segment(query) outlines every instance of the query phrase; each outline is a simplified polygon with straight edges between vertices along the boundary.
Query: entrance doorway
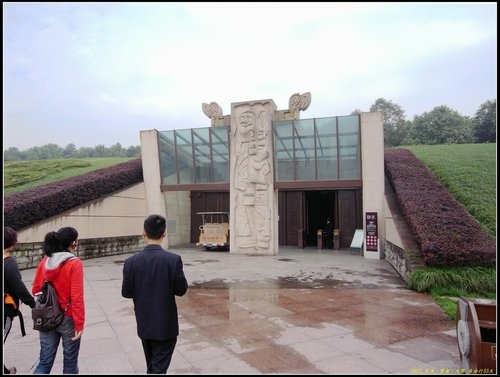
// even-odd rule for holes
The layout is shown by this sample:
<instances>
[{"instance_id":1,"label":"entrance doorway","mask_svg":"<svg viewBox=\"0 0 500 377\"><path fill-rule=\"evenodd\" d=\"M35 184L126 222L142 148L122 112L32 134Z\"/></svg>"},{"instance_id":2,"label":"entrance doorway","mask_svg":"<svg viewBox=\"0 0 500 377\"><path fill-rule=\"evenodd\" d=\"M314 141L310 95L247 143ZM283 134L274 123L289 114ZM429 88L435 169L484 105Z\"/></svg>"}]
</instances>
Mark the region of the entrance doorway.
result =
<instances>
[{"instance_id":1,"label":"entrance doorway","mask_svg":"<svg viewBox=\"0 0 500 377\"><path fill-rule=\"evenodd\" d=\"M333 229L340 229L340 247L345 249L349 247L356 229L362 228L362 201L360 189L338 189L322 190L288 191L278 191L278 234L280 246L309 247L318 247L317 231L325 228L327 218L329 217L333 223ZM229 211L229 192L209 192L191 191L191 243L198 243L199 229L201 222L201 217L195 214L204 211Z\"/></svg>"},{"instance_id":2,"label":"entrance doorway","mask_svg":"<svg viewBox=\"0 0 500 377\"><path fill-rule=\"evenodd\" d=\"M333 223L333 229L340 229L340 248L348 248L356 228L362 228L362 209L361 190L357 189L335 190L282 191L278 194L279 201L279 245L301 247L318 247L318 230L324 230L328 217Z\"/></svg>"},{"instance_id":3,"label":"entrance doorway","mask_svg":"<svg viewBox=\"0 0 500 377\"><path fill-rule=\"evenodd\" d=\"M337 228L339 223L335 221L335 191L331 190L323 190L319 191L305 191L305 217L306 227L305 225L306 234L305 238L306 242L305 246L317 246L318 240L318 230L324 231L327 220L329 217L333 223L333 228Z\"/></svg>"}]
</instances>

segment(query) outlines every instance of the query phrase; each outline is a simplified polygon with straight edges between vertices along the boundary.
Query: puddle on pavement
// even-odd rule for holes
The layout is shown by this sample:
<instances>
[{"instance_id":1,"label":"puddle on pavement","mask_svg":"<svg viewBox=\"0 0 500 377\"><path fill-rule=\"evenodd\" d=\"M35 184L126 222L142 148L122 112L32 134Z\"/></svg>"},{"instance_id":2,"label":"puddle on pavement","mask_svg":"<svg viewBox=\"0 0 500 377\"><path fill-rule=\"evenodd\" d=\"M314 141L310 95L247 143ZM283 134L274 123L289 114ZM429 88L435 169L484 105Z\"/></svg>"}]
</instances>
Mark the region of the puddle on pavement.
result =
<instances>
[{"instance_id":1,"label":"puddle on pavement","mask_svg":"<svg viewBox=\"0 0 500 377\"><path fill-rule=\"evenodd\" d=\"M193 288L196 289L228 289L229 287L228 283L224 282L224 279L213 279L213 280L205 282L195 282L190 284L189 289Z\"/></svg>"},{"instance_id":2,"label":"puddle on pavement","mask_svg":"<svg viewBox=\"0 0 500 377\"><path fill-rule=\"evenodd\" d=\"M281 373L322 374L315 361L317 342L309 342L316 336L320 336L328 347L339 348L339 352L343 351L342 340L350 344L355 343L360 348L381 347L411 339L407 333L409 325L417 337L428 335L421 327L422 318L435 321L440 308L411 307L412 316L399 308L407 308L401 297L411 299L414 293L391 291L378 287L374 289L368 284L354 283L331 279L319 279L303 282L293 276L256 282L226 282L222 279L193 284L186 295L178 299L178 309L185 327L181 332L186 348L192 341L193 347L201 342L208 344L221 344L235 353L250 366L262 373ZM384 313L380 313L380 302L392 304ZM329 341L330 336L340 340L337 346ZM333 289L316 290L317 285ZM362 288L346 292L345 287ZM294 345L288 346L290 339L294 339Z\"/></svg>"},{"instance_id":3,"label":"puddle on pavement","mask_svg":"<svg viewBox=\"0 0 500 377\"><path fill-rule=\"evenodd\" d=\"M292 277L279 277L275 279L264 279L258 282L251 281L228 282L223 279L213 279L209 281L197 282L193 282L190 284L190 288L199 289L229 289L233 288L238 289L264 289L268 288L281 289L308 289L331 288L343 288L347 289L362 288L381 288L381 286L379 285L363 283L360 281L348 281L329 278L315 279L309 276L299 278L294 276Z\"/></svg>"}]
</instances>

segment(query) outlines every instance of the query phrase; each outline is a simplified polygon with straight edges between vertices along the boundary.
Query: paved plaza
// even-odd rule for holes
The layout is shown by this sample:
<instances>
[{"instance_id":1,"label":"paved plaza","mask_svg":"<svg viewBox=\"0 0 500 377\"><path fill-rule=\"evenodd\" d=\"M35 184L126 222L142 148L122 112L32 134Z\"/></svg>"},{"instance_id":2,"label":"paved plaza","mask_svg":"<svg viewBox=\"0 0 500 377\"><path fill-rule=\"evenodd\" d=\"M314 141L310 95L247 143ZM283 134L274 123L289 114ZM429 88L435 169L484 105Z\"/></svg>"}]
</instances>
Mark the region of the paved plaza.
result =
<instances>
[{"instance_id":1,"label":"paved plaza","mask_svg":"<svg viewBox=\"0 0 500 377\"><path fill-rule=\"evenodd\" d=\"M301 249L282 247L276 256L233 255L227 252L204 251L194 246L171 249L182 256L189 289L185 296L177 298L180 321L180 333L168 374L214 375L219 374L429 374L459 374L460 363L454 322L449 320L430 296L406 289L402 279L387 261L368 259L344 250L337 251L312 248ZM132 254L84 260L86 320L79 361L80 374L145 374L145 362L141 344L137 335L132 301L121 297L123 261ZM32 329L29 307L22 305L28 334L22 338L17 319L4 349L4 360L7 366L16 366L19 374L31 374L37 364L39 348L38 333ZM52 374L62 374L62 350L60 346ZM35 269L22 270L23 279L31 289Z\"/></svg>"}]
</instances>

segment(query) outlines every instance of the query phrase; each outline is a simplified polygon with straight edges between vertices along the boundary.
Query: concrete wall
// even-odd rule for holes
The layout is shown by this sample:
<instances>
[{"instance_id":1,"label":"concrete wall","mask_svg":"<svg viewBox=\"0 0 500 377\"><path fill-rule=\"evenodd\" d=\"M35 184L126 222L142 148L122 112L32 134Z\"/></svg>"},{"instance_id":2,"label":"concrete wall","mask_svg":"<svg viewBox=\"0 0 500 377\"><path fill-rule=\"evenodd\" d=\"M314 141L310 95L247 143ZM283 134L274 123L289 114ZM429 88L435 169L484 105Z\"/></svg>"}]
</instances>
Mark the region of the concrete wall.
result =
<instances>
[{"instance_id":1,"label":"concrete wall","mask_svg":"<svg viewBox=\"0 0 500 377\"><path fill-rule=\"evenodd\" d=\"M81 259L86 259L102 257L112 255L124 254L137 251L142 250L145 245L142 235L140 236L108 237L104 238L84 239L80 239L78 243L77 250L73 253ZM35 268L44 257L43 246L43 242L35 242L31 243L17 243L14 250L11 254L16 260L20 269Z\"/></svg>"},{"instance_id":2,"label":"concrete wall","mask_svg":"<svg viewBox=\"0 0 500 377\"><path fill-rule=\"evenodd\" d=\"M385 245L384 243L385 258L394 268L405 281L406 281L410 272L417 269L425 268L425 264L421 256L419 247L400 209L394 192L388 180L384 176L385 180L385 193L384 197L385 215Z\"/></svg>"},{"instance_id":3,"label":"concrete wall","mask_svg":"<svg viewBox=\"0 0 500 377\"><path fill-rule=\"evenodd\" d=\"M39 222L17 232L19 243L30 243L43 242L46 234L51 231L55 231L62 227L71 226L78 230L80 240L85 239L142 235L143 223L147 213L146 208L145 186L143 182L130 187L64 213Z\"/></svg>"},{"instance_id":4,"label":"concrete wall","mask_svg":"<svg viewBox=\"0 0 500 377\"><path fill-rule=\"evenodd\" d=\"M146 209L145 186L142 182L87 204L37 223L18 231L18 241L12 254L17 260L20 269L35 268L44 256L43 247L43 240L48 232L57 230L62 227L71 226L78 230L79 236L78 248L75 254L82 259L86 259L118 254L124 254L140 250L145 246L142 234L144 220L147 215Z\"/></svg>"}]
</instances>

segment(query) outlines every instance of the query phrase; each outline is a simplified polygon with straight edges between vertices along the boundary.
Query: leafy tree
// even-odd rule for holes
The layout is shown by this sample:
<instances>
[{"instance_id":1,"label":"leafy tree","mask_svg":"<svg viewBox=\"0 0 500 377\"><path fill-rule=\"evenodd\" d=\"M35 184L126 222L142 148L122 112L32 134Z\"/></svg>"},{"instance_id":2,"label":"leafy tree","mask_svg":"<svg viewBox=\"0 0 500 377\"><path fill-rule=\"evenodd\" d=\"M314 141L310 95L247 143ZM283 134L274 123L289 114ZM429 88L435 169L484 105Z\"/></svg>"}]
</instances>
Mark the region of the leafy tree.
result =
<instances>
[{"instance_id":1,"label":"leafy tree","mask_svg":"<svg viewBox=\"0 0 500 377\"><path fill-rule=\"evenodd\" d=\"M38 146L28 149L26 159L29 160L38 160L55 159L63 157L63 150L60 146L50 143L52 144L48 144L38 147Z\"/></svg>"},{"instance_id":2,"label":"leafy tree","mask_svg":"<svg viewBox=\"0 0 500 377\"><path fill-rule=\"evenodd\" d=\"M68 158L82 158L105 157L141 157L141 150L140 146L131 146L127 149L122 148L121 144L117 143L109 148L107 148L103 145L99 145L95 147L82 147L77 149L74 143L69 143L64 149L55 144L47 144L40 147L38 146L30 148L24 151L19 151L17 147L12 147L7 150L4 150L4 161L40 160Z\"/></svg>"},{"instance_id":3,"label":"leafy tree","mask_svg":"<svg viewBox=\"0 0 500 377\"><path fill-rule=\"evenodd\" d=\"M125 157L125 149L124 151L120 143L117 143L115 144L109 148L108 154L112 156L121 157Z\"/></svg>"},{"instance_id":4,"label":"leafy tree","mask_svg":"<svg viewBox=\"0 0 500 377\"><path fill-rule=\"evenodd\" d=\"M469 117L463 116L456 111L444 105L435 107L431 112L425 112L421 115L416 115L414 119L411 134L406 140L412 139L413 144L424 144L428 145L445 144L454 144L473 143L472 130L472 123Z\"/></svg>"},{"instance_id":5,"label":"leafy tree","mask_svg":"<svg viewBox=\"0 0 500 377\"><path fill-rule=\"evenodd\" d=\"M130 146L126 151L126 157L136 157L141 156L141 150L140 146Z\"/></svg>"},{"instance_id":6,"label":"leafy tree","mask_svg":"<svg viewBox=\"0 0 500 377\"><path fill-rule=\"evenodd\" d=\"M83 158L87 158L96 157L95 153L94 148L90 147L82 147L78 149L77 157Z\"/></svg>"},{"instance_id":7,"label":"leafy tree","mask_svg":"<svg viewBox=\"0 0 500 377\"><path fill-rule=\"evenodd\" d=\"M382 98L378 98L370 108L370 112L381 111L383 115L384 137L384 145L387 147L399 146L406 135L405 131L407 127L405 127L406 123L405 111L398 105L389 100Z\"/></svg>"},{"instance_id":8,"label":"leafy tree","mask_svg":"<svg viewBox=\"0 0 500 377\"><path fill-rule=\"evenodd\" d=\"M108 156L107 149L104 145L100 144L102 145L98 145L94 148L95 152L95 157L106 157Z\"/></svg>"},{"instance_id":9,"label":"leafy tree","mask_svg":"<svg viewBox=\"0 0 500 377\"><path fill-rule=\"evenodd\" d=\"M402 134L402 138L399 145L402 146L406 146L413 145L417 144L417 143L413 137L414 133L413 128L415 127L414 126L413 122L407 120L404 125L403 128Z\"/></svg>"},{"instance_id":10,"label":"leafy tree","mask_svg":"<svg viewBox=\"0 0 500 377\"><path fill-rule=\"evenodd\" d=\"M362 110L358 108L357 108L353 110L350 115L356 115L361 114Z\"/></svg>"},{"instance_id":11,"label":"leafy tree","mask_svg":"<svg viewBox=\"0 0 500 377\"><path fill-rule=\"evenodd\" d=\"M489 100L482 104L476 113L473 122L473 133L476 140L475 141L479 143L490 142L496 142L496 99L492 100Z\"/></svg>"},{"instance_id":12,"label":"leafy tree","mask_svg":"<svg viewBox=\"0 0 500 377\"><path fill-rule=\"evenodd\" d=\"M64 158L71 158L75 157L77 153L77 149L75 145L76 144L71 143L67 145L64 150L63 155Z\"/></svg>"},{"instance_id":13,"label":"leafy tree","mask_svg":"<svg viewBox=\"0 0 500 377\"><path fill-rule=\"evenodd\" d=\"M17 161L25 159L22 157L24 157L23 153L18 150L18 148L14 147L10 147L8 150L4 151L4 160L7 161Z\"/></svg>"}]
</instances>

